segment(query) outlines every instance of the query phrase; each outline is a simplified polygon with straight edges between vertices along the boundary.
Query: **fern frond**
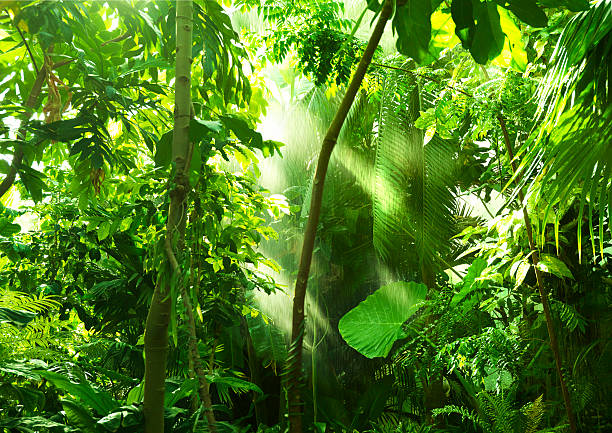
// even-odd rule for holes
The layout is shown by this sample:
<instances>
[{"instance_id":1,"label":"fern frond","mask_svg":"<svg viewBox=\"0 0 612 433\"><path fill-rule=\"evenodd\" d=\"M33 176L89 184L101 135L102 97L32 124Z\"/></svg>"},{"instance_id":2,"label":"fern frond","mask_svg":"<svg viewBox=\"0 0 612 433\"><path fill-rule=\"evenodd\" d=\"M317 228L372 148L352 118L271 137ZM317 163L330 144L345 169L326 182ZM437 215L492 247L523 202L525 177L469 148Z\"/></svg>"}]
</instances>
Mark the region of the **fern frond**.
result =
<instances>
[{"instance_id":1,"label":"fern frond","mask_svg":"<svg viewBox=\"0 0 612 433\"><path fill-rule=\"evenodd\" d=\"M537 430L541 422L544 415L545 406L543 402L543 395L540 395L536 400L526 405L521 409L526 418L526 425L523 433L535 433Z\"/></svg>"}]
</instances>

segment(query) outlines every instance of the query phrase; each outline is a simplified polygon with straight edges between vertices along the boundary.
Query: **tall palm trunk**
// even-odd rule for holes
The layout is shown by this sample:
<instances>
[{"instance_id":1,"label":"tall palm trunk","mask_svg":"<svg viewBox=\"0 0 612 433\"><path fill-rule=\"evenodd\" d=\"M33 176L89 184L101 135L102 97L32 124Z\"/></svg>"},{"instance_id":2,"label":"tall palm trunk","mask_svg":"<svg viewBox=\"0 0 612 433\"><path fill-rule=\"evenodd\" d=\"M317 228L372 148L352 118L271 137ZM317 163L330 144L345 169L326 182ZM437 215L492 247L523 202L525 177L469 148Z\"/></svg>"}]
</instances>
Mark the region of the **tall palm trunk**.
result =
<instances>
[{"instance_id":1,"label":"tall palm trunk","mask_svg":"<svg viewBox=\"0 0 612 433\"><path fill-rule=\"evenodd\" d=\"M286 384L288 396L289 426L289 433L302 433L302 400L301 396L302 368L302 355L304 331L304 311L305 297L316 233L322 202L324 183L330 158L338 138L341 129L371 61L393 9L391 0L386 0L377 23L336 114L324 138L316 169L312 190L312 194L309 214L305 232L293 301L292 336L292 341L286 367Z\"/></svg>"},{"instance_id":2,"label":"tall palm trunk","mask_svg":"<svg viewBox=\"0 0 612 433\"><path fill-rule=\"evenodd\" d=\"M189 135L189 125L191 114L190 81L191 73L191 56L193 9L192 0L176 1L176 44L175 119L172 148L173 170L173 177L169 185L170 202L166 228L165 249L172 251L182 249L185 226L186 212L185 200L189 189L188 173L190 152ZM164 278L160 278L153 295L145 327L145 373L144 398L145 433L164 433L164 404L166 363L168 348L168 327L173 299L170 283L174 278L171 274ZM176 272L170 265L160 272Z\"/></svg>"}]
</instances>

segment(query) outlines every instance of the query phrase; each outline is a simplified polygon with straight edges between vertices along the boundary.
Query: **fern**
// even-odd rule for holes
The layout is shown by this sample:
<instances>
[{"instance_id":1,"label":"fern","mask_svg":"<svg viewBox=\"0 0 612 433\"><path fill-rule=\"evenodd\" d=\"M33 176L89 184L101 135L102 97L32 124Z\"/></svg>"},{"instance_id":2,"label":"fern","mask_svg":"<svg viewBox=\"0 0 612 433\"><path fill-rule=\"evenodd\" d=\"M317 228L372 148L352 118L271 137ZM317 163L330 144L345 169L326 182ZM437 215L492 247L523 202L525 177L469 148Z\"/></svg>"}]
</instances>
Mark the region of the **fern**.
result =
<instances>
[{"instance_id":1,"label":"fern","mask_svg":"<svg viewBox=\"0 0 612 433\"><path fill-rule=\"evenodd\" d=\"M577 329L584 334L587 326L587 320L576 310L574 306L570 305L558 300L553 300L551 303L552 308L558 315L561 321L564 325L569 331L573 332Z\"/></svg>"},{"instance_id":2,"label":"fern","mask_svg":"<svg viewBox=\"0 0 612 433\"><path fill-rule=\"evenodd\" d=\"M544 415L545 407L543 401L543 395L541 395L534 401L526 405L521 409L526 418L526 425L523 433L535 433L537 430L541 422Z\"/></svg>"},{"instance_id":3,"label":"fern","mask_svg":"<svg viewBox=\"0 0 612 433\"><path fill-rule=\"evenodd\" d=\"M477 414L471 411L464 407L453 405L446 405L445 407L433 409L432 412L433 416L436 417L443 415L448 415L457 414L461 416L463 422L468 421L472 423L474 427L480 427L487 431L490 427L488 423L480 418Z\"/></svg>"}]
</instances>

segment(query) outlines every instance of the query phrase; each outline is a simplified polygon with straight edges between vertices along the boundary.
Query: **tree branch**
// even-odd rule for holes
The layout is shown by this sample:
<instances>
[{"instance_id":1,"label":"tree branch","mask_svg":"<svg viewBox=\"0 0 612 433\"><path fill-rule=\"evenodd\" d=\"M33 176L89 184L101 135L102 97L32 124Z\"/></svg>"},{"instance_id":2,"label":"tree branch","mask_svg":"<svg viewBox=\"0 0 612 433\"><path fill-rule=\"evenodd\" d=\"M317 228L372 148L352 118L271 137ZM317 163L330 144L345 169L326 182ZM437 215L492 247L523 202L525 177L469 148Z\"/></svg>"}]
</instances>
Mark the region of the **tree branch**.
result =
<instances>
[{"instance_id":1,"label":"tree branch","mask_svg":"<svg viewBox=\"0 0 612 433\"><path fill-rule=\"evenodd\" d=\"M38 75L39 68L38 70L37 64L35 60L31 50L21 30L17 24L15 26L21 37L24 44L25 45L33 64L36 72Z\"/></svg>"}]
</instances>

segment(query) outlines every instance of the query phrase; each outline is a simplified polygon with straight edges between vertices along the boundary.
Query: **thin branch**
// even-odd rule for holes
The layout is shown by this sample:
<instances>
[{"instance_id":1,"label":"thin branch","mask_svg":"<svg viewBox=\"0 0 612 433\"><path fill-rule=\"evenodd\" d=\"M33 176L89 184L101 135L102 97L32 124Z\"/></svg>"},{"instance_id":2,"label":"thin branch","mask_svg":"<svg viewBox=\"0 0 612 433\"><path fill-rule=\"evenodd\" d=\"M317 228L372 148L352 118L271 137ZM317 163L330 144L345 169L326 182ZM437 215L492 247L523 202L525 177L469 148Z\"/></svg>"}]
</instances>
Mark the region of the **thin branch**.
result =
<instances>
[{"instance_id":1,"label":"thin branch","mask_svg":"<svg viewBox=\"0 0 612 433\"><path fill-rule=\"evenodd\" d=\"M120 42L124 40L129 38L131 35L131 33L127 32L125 32L125 33L113 39L104 42L100 45L103 46L108 45L108 44L116 42Z\"/></svg>"},{"instance_id":2,"label":"thin branch","mask_svg":"<svg viewBox=\"0 0 612 433\"><path fill-rule=\"evenodd\" d=\"M37 75L39 70L31 50L21 30L17 24L15 24L15 26L20 35L25 46L33 63Z\"/></svg>"},{"instance_id":3,"label":"thin branch","mask_svg":"<svg viewBox=\"0 0 612 433\"><path fill-rule=\"evenodd\" d=\"M74 58L72 59L67 59L53 64L52 69L55 70L60 67L71 63L77 60L78 59Z\"/></svg>"}]
</instances>

